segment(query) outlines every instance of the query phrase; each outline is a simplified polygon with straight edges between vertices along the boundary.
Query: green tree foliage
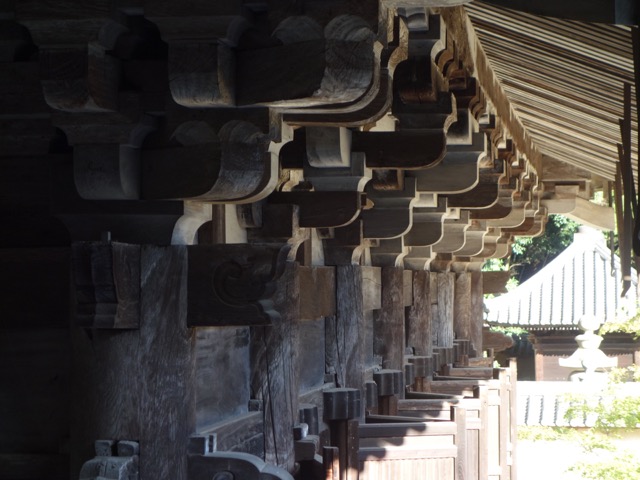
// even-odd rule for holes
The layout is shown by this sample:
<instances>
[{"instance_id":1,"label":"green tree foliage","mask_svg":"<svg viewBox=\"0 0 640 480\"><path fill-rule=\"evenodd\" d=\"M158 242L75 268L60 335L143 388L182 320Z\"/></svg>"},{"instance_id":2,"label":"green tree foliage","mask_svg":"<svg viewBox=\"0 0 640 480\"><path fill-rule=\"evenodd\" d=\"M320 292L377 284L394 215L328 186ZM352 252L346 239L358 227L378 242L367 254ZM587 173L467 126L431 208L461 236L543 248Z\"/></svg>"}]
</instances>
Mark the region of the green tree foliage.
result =
<instances>
[{"instance_id":1,"label":"green tree foliage","mask_svg":"<svg viewBox=\"0 0 640 480\"><path fill-rule=\"evenodd\" d=\"M623 480L640 478L640 461L635 452L624 449L613 443L612 439L618 437L621 432L634 430L640 427L640 397L618 394L616 387L621 381L638 381L638 369L635 365L624 369L615 369L609 377L610 383L599 398L595 398L591 395L576 395L568 397L569 405L564 418L568 420L578 419L595 418L594 426L581 438L580 442L584 451L587 455L586 460L569 467L569 471L580 474L582 479L599 480Z\"/></svg>"},{"instance_id":2,"label":"green tree foliage","mask_svg":"<svg viewBox=\"0 0 640 480\"><path fill-rule=\"evenodd\" d=\"M537 237L517 237L512 246L512 253L510 259L511 268L520 283L528 279L553 259L572 243L574 234L581 225L561 215L550 215L543 234Z\"/></svg>"}]
</instances>

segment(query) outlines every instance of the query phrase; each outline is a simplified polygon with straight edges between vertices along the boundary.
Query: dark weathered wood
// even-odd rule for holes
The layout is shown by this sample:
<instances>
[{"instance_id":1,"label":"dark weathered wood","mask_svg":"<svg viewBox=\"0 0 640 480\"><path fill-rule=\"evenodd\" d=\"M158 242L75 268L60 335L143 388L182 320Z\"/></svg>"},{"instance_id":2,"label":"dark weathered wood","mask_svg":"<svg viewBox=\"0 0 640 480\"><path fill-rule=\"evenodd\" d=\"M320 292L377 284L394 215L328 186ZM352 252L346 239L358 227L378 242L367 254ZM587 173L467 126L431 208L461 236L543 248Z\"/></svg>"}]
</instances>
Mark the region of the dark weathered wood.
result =
<instances>
[{"instance_id":1,"label":"dark weathered wood","mask_svg":"<svg viewBox=\"0 0 640 480\"><path fill-rule=\"evenodd\" d=\"M482 335L482 329L484 322L484 305L483 301L484 297L483 292L484 279L483 272L473 271L471 274L471 294L470 317L470 334L469 338L470 342L469 356L479 356L483 350Z\"/></svg>"},{"instance_id":2,"label":"dark weathered wood","mask_svg":"<svg viewBox=\"0 0 640 480\"><path fill-rule=\"evenodd\" d=\"M485 349L491 349L495 351L501 351L507 349L513 345L513 340L511 337L504 334L500 332L491 331L487 329L483 329L482 336L482 344Z\"/></svg>"},{"instance_id":3,"label":"dark weathered wood","mask_svg":"<svg viewBox=\"0 0 640 480\"><path fill-rule=\"evenodd\" d=\"M416 196L416 178L404 177L401 170L381 170L373 170L373 180L366 185L367 200L373 202L373 207L365 210L361 214L364 224L364 233L367 238L395 238L406 233L411 226L412 218L412 209L411 205Z\"/></svg>"},{"instance_id":4,"label":"dark weathered wood","mask_svg":"<svg viewBox=\"0 0 640 480\"><path fill-rule=\"evenodd\" d=\"M364 389L365 352L365 345L362 341L365 337L365 332L363 302L363 276L361 267L351 265L336 267L336 317L327 321L334 324L327 331L327 343L329 368L333 367L336 373L338 386L360 389Z\"/></svg>"},{"instance_id":5,"label":"dark weathered wood","mask_svg":"<svg viewBox=\"0 0 640 480\"><path fill-rule=\"evenodd\" d=\"M404 365L405 333L403 279L403 269L395 267L382 267L382 286L382 308L374 313L374 354L381 356L384 369L402 370Z\"/></svg>"},{"instance_id":6,"label":"dark weathered wood","mask_svg":"<svg viewBox=\"0 0 640 480\"><path fill-rule=\"evenodd\" d=\"M72 249L77 308L76 317L79 326L90 328L138 328L140 321L140 246L118 243L84 242L74 244Z\"/></svg>"},{"instance_id":7,"label":"dark weathered wood","mask_svg":"<svg viewBox=\"0 0 640 480\"><path fill-rule=\"evenodd\" d=\"M488 294L493 294L506 293L506 283L509 279L512 274L508 271L495 271L493 272L481 272L483 279L483 293Z\"/></svg>"},{"instance_id":8,"label":"dark weathered wood","mask_svg":"<svg viewBox=\"0 0 640 480\"><path fill-rule=\"evenodd\" d=\"M327 317L335 314L336 310L335 279L335 268L329 267L299 267L300 291L301 297L299 318L304 320L309 319L317 319L321 317Z\"/></svg>"},{"instance_id":9,"label":"dark weathered wood","mask_svg":"<svg viewBox=\"0 0 640 480\"><path fill-rule=\"evenodd\" d=\"M232 451L249 452L262 458L264 455L264 421L262 412L250 412L246 414L233 417L216 424L209 429L200 430L198 433L204 436L213 436L214 446L217 451Z\"/></svg>"},{"instance_id":10,"label":"dark weathered wood","mask_svg":"<svg viewBox=\"0 0 640 480\"><path fill-rule=\"evenodd\" d=\"M457 273L455 279L454 292L453 317L455 338L460 339L469 339L471 335L471 273L467 272Z\"/></svg>"},{"instance_id":11,"label":"dark weathered wood","mask_svg":"<svg viewBox=\"0 0 640 480\"><path fill-rule=\"evenodd\" d=\"M296 318L294 329L296 336L294 344L296 351L296 371L299 382L299 391L301 395L314 390L322 386L325 381L325 362L326 342L325 319L321 318L314 320L307 320ZM301 303L303 298L301 286Z\"/></svg>"},{"instance_id":12,"label":"dark weathered wood","mask_svg":"<svg viewBox=\"0 0 640 480\"><path fill-rule=\"evenodd\" d=\"M78 359L75 365L72 409L75 413L71 425L71 472L76 476L81 464L93 456L93 441L97 439L138 439L141 446L140 471L141 477L186 479L186 464L188 440L195 428L195 362L193 333L186 327L186 284L187 253L185 247L158 247L146 246L141 248L141 310L140 329L121 332L95 331L91 339L82 329L72 329L74 356ZM147 455L143 452L167 452L164 456Z\"/></svg>"},{"instance_id":13,"label":"dark weathered wood","mask_svg":"<svg viewBox=\"0 0 640 480\"><path fill-rule=\"evenodd\" d=\"M296 264L291 263L286 266L285 271L277 284L274 296L274 303L281 313L270 326L253 327L251 334L251 347L252 369L251 388L253 398L260 400L263 408L265 461L279 466L289 471L293 471L295 458L294 451L293 427L298 421L298 393L299 389L296 368L297 358L295 344L297 335L296 320L299 309L300 287Z\"/></svg>"},{"instance_id":14,"label":"dark weathered wood","mask_svg":"<svg viewBox=\"0 0 640 480\"><path fill-rule=\"evenodd\" d=\"M214 478L240 478L248 480L259 480L266 477L275 480L291 480L292 476L284 469L275 467L265 462L256 456L241 452L217 452L197 453L190 454L188 460L188 476L190 480L206 480ZM124 476L120 477L124 480Z\"/></svg>"},{"instance_id":15,"label":"dark weathered wood","mask_svg":"<svg viewBox=\"0 0 640 480\"><path fill-rule=\"evenodd\" d=\"M238 51L236 58L236 105L245 105L310 97L319 89L325 68L325 41L322 37L318 39L264 48Z\"/></svg>"},{"instance_id":16,"label":"dark weathered wood","mask_svg":"<svg viewBox=\"0 0 640 480\"><path fill-rule=\"evenodd\" d=\"M443 370L443 376L450 376L463 377L478 378L491 379L493 374L493 367L459 367L445 366Z\"/></svg>"},{"instance_id":17,"label":"dark weathered wood","mask_svg":"<svg viewBox=\"0 0 640 480\"><path fill-rule=\"evenodd\" d=\"M247 413L250 396L250 353L249 349L250 335L248 327L203 327L194 330L195 336L194 354L196 358L196 430L200 431L226 419ZM220 389L220 385L224 385L224 389Z\"/></svg>"},{"instance_id":18,"label":"dark weathered wood","mask_svg":"<svg viewBox=\"0 0 640 480\"><path fill-rule=\"evenodd\" d=\"M415 271L413 274L413 284L414 298L413 305L408 309L407 316L407 342L409 347L414 349L414 354L418 356L428 356L432 354L431 331L431 309L430 274L426 271Z\"/></svg>"},{"instance_id":19,"label":"dark weathered wood","mask_svg":"<svg viewBox=\"0 0 640 480\"><path fill-rule=\"evenodd\" d=\"M339 191L335 192L319 191L295 191L293 192L278 192L271 195L269 201L275 203L290 203L300 206L299 216L300 227L307 228L324 228L345 226L354 221L361 211L363 194L357 191Z\"/></svg>"},{"instance_id":20,"label":"dark weathered wood","mask_svg":"<svg viewBox=\"0 0 640 480\"><path fill-rule=\"evenodd\" d=\"M445 273L431 273L431 275L436 277L437 285L437 296L436 298L437 304L434 317L432 319L432 332L434 339L434 345L441 347L449 348L453 347L454 332L453 321L453 309L454 295L455 273L443 272Z\"/></svg>"},{"instance_id":21,"label":"dark weathered wood","mask_svg":"<svg viewBox=\"0 0 640 480\"><path fill-rule=\"evenodd\" d=\"M262 325L268 324L279 317L272 298L274 291L275 283L284 270L288 245L263 245L226 244L222 245L189 245L188 300L188 326Z\"/></svg>"},{"instance_id":22,"label":"dark weathered wood","mask_svg":"<svg viewBox=\"0 0 640 480\"><path fill-rule=\"evenodd\" d=\"M499 186L497 180L493 175L489 178L487 174L480 174L480 182L472 189L464 193L448 195L448 205L452 207L465 208L482 209L491 207L496 204L499 194Z\"/></svg>"},{"instance_id":23,"label":"dark weathered wood","mask_svg":"<svg viewBox=\"0 0 640 480\"><path fill-rule=\"evenodd\" d=\"M397 132L353 132L353 150L365 152L368 168L392 168L417 169L435 165L443 159L446 151L446 141L444 132L440 130L408 130Z\"/></svg>"},{"instance_id":24,"label":"dark weathered wood","mask_svg":"<svg viewBox=\"0 0 640 480\"><path fill-rule=\"evenodd\" d=\"M154 149L143 149L142 154L142 199L155 199L196 198L201 201L232 202L253 199L262 194L267 185L272 181L271 160L268 150L269 140L256 125L247 121L231 121L224 124L215 132L207 122L190 121L179 125L171 136L175 139L172 145ZM182 146L173 146L177 143Z\"/></svg>"},{"instance_id":25,"label":"dark weathered wood","mask_svg":"<svg viewBox=\"0 0 640 480\"><path fill-rule=\"evenodd\" d=\"M337 447L324 446L323 449L323 467L325 476L324 480L340 480L339 452Z\"/></svg>"}]
</instances>

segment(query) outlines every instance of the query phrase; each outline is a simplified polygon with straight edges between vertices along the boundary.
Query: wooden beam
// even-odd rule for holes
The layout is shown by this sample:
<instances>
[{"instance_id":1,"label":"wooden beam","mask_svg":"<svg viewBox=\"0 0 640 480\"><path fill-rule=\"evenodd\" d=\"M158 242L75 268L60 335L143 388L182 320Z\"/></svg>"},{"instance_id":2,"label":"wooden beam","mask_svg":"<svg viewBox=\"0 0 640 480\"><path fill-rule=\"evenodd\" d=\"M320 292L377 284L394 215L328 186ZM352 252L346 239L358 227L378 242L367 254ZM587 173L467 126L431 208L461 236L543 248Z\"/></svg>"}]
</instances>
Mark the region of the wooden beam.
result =
<instances>
[{"instance_id":1,"label":"wooden beam","mask_svg":"<svg viewBox=\"0 0 640 480\"><path fill-rule=\"evenodd\" d=\"M381 355L384 369L402 370L405 344L404 292L403 269L396 267L382 267L382 285L382 308L374 314L374 354Z\"/></svg>"}]
</instances>

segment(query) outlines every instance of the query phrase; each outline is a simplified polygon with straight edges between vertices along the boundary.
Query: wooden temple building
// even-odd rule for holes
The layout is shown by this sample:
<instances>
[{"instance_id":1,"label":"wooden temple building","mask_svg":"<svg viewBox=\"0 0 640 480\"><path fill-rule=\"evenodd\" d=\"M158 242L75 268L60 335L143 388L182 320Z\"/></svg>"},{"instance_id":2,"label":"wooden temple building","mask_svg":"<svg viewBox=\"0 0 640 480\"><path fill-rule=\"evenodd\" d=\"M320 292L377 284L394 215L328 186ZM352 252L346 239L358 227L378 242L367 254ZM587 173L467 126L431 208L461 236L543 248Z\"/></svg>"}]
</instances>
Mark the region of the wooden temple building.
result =
<instances>
[{"instance_id":1,"label":"wooden temple building","mask_svg":"<svg viewBox=\"0 0 640 480\"><path fill-rule=\"evenodd\" d=\"M514 367L493 369L483 341L483 293L494 290L495 278L480 271L486 259L507 256L513 237L540 235L549 213L566 213L601 228L613 228L613 210L605 200L616 198L627 234L632 230L631 188L637 175L637 116L632 39L635 2L536 2L538 13L507 9L497 3L420 0L6 0L0 8L0 479L228 480L233 479L516 479ZM591 201L602 191L605 204Z\"/></svg>"},{"instance_id":2,"label":"wooden temple building","mask_svg":"<svg viewBox=\"0 0 640 480\"><path fill-rule=\"evenodd\" d=\"M573 242L553 260L524 282L510 292L485 300L486 322L495 327L518 327L528 333L520 335L513 348L500 352L499 356L512 355L518 359L518 380L553 381L567 381L571 370L559 365L559 359L568 357L574 353L577 347L575 337L583 333L579 326L580 320L586 316L595 317L601 324L628 321L638 314L638 273L632 268L629 288L625 292L620 258L611 252L602 233L594 229L583 226L574 235ZM611 332L605 334L600 348L607 356L617 359L617 367L623 367L640 363L640 340L630 333Z\"/></svg>"}]
</instances>

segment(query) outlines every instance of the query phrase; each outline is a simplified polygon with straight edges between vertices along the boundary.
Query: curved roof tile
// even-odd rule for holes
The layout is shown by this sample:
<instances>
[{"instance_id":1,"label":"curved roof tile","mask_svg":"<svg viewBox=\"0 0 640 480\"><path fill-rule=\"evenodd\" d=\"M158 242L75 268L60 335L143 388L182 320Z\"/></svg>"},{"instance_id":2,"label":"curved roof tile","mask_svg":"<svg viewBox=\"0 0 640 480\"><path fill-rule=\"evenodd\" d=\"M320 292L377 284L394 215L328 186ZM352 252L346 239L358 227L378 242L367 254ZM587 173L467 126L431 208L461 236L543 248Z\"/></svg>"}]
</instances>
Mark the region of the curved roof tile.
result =
<instances>
[{"instance_id":1,"label":"curved roof tile","mask_svg":"<svg viewBox=\"0 0 640 480\"><path fill-rule=\"evenodd\" d=\"M485 300L485 304L488 309L487 320L491 325L520 326L529 329L575 329L581 317L588 314L593 315L604 322L629 318L636 313L638 296L637 273L632 273L633 282L631 287L624 297L621 297L622 281L619 258L615 255L612 269L611 254L600 231L587 227L581 227L574 237L573 243L539 272L510 292L495 298Z\"/></svg>"}]
</instances>

